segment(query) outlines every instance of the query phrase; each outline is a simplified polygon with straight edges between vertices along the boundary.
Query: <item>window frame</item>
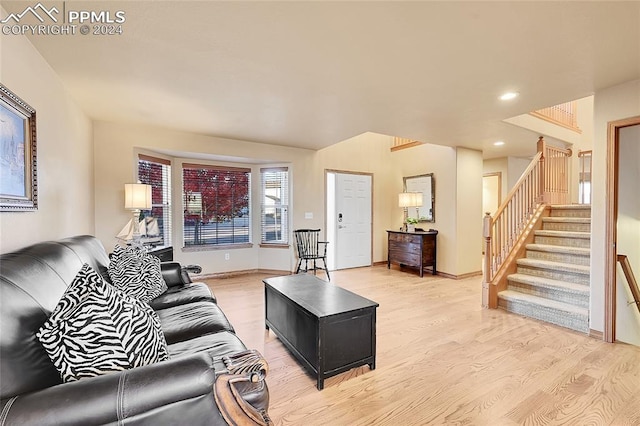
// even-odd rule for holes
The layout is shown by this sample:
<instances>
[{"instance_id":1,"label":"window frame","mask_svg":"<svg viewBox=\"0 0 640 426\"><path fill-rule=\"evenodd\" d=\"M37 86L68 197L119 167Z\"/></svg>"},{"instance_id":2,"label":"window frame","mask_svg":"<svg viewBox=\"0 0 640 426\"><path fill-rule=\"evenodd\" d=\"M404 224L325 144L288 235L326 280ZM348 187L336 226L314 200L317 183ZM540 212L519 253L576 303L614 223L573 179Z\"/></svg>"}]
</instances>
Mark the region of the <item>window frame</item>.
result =
<instances>
[{"instance_id":1,"label":"window frame","mask_svg":"<svg viewBox=\"0 0 640 426\"><path fill-rule=\"evenodd\" d=\"M182 223L183 251L200 251L226 249L249 248L253 246L252 239L252 233L253 229L251 216L252 208L252 189L251 180L252 172L251 168L245 167L237 167L209 164L189 162L182 163L181 182L182 214ZM246 191L246 206L242 206L242 210L246 208L246 212L239 216L233 216L231 222L232 231L231 240L241 237L246 229L246 241L219 242L221 238L220 234L224 229L221 230L217 224L213 231L215 242L206 242L205 238L199 242L188 243L189 240L196 240L196 234L199 232L198 225L204 227L211 223L220 224L220 221L203 223L202 218L202 210L200 212L201 217L200 222L195 224L194 232L193 236L188 235L186 223L189 210L189 203L194 201L189 201L186 189L187 180L184 173L189 170L212 170L224 173L240 173L246 175L246 182L247 186ZM246 217L246 224L238 227L233 223L236 217ZM200 209L202 209L202 191L193 191L194 194L199 195L200 205ZM220 216L220 214L213 212L212 216ZM232 200L233 205L236 200Z\"/></svg>"},{"instance_id":2,"label":"window frame","mask_svg":"<svg viewBox=\"0 0 640 426\"><path fill-rule=\"evenodd\" d=\"M160 165L162 169L163 176L161 180L161 191L163 202L155 202L154 197L157 192L152 189L152 209L157 208L163 208L162 212L161 232L163 240L162 244L157 245L160 247L168 247L173 245L173 222L172 183L172 164L170 160L141 153L137 154L136 173L138 180L142 183L152 185L153 189L154 184L141 177L140 163L145 162ZM149 209L143 213L147 216Z\"/></svg>"},{"instance_id":3,"label":"window frame","mask_svg":"<svg viewBox=\"0 0 640 426\"><path fill-rule=\"evenodd\" d=\"M290 208L290 178L289 167L266 167L260 169L260 247L277 247L288 248L290 245L290 218L289 214ZM286 172L285 178L279 177L281 195L279 198L280 202L268 205L265 201L267 196L266 192L265 177L266 173L279 173ZM274 240L265 240L266 212L267 206L281 211L281 218L278 224L274 223L274 226L280 225L282 238Z\"/></svg>"}]
</instances>

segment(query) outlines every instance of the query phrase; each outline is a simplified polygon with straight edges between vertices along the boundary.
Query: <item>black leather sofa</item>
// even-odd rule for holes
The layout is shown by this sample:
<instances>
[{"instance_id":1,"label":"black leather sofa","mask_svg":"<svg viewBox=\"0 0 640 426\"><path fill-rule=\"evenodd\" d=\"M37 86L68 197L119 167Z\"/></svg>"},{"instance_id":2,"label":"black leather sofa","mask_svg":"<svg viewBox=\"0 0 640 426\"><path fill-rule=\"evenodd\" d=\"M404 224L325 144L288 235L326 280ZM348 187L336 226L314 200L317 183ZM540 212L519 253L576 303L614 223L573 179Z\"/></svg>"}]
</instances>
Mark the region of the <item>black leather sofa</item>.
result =
<instances>
[{"instance_id":1,"label":"black leather sofa","mask_svg":"<svg viewBox=\"0 0 640 426\"><path fill-rule=\"evenodd\" d=\"M193 283L177 263L162 264L163 277L168 285L168 291L151 301L150 305L159 316L170 354L170 360L115 373L64 383L35 334L49 316L68 286L85 262L107 279L109 258L100 241L93 236L78 236L62 240L43 242L0 256L0 425L64 425L125 424L184 425L268 424L268 391L264 380L266 365L263 359L237 371L230 360L247 349L218 305L214 296L204 283ZM254 352L250 359L257 359Z\"/></svg>"}]
</instances>

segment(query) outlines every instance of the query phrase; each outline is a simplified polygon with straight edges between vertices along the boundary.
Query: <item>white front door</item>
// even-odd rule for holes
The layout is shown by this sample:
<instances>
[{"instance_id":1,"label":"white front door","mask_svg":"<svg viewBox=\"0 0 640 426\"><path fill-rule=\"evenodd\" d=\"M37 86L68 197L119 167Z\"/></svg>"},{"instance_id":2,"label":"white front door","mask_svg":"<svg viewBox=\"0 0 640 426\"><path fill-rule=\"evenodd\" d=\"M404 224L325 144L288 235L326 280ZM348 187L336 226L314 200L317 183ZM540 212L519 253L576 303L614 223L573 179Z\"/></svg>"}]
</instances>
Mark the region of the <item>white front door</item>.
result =
<instances>
[{"instance_id":1,"label":"white front door","mask_svg":"<svg viewBox=\"0 0 640 426\"><path fill-rule=\"evenodd\" d=\"M335 269L341 269L365 266L370 266L372 246L371 239L372 215L372 175L336 173L335 180L335 199L334 226L336 239L335 248Z\"/></svg>"}]
</instances>

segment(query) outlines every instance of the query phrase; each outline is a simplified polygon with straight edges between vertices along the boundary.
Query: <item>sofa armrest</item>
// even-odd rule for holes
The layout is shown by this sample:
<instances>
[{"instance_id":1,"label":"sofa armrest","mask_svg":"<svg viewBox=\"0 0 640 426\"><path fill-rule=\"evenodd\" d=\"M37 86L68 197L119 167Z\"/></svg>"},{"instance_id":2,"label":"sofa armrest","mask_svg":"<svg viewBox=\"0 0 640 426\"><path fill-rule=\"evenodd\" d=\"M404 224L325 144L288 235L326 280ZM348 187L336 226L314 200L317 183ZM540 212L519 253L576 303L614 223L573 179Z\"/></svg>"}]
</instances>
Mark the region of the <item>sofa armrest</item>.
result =
<instances>
[{"instance_id":1,"label":"sofa armrest","mask_svg":"<svg viewBox=\"0 0 640 426\"><path fill-rule=\"evenodd\" d=\"M192 282L187 273L184 272L182 267L180 263L176 262L161 262L161 268L162 276L166 283L168 287L177 286L188 284Z\"/></svg>"},{"instance_id":2,"label":"sofa armrest","mask_svg":"<svg viewBox=\"0 0 640 426\"><path fill-rule=\"evenodd\" d=\"M179 358L121 372L59 385L2 401L0 423L12 425L52 425L75 424L89 425L102 424L165 424L226 425L214 401L213 388L216 378L211 355L206 352L192 356Z\"/></svg>"}]
</instances>

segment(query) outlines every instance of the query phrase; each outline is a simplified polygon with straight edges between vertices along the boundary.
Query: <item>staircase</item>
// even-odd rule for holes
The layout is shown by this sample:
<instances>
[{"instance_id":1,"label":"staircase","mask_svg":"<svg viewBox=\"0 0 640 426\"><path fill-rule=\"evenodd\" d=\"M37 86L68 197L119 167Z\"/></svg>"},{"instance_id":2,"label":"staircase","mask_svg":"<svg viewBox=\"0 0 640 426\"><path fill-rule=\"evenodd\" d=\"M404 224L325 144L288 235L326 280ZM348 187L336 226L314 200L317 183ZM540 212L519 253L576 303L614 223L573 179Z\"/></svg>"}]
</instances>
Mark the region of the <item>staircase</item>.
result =
<instances>
[{"instance_id":1,"label":"staircase","mask_svg":"<svg viewBox=\"0 0 640 426\"><path fill-rule=\"evenodd\" d=\"M542 229L535 232L534 243L526 245L526 257L517 260L517 273L509 275L507 289L498 293L498 306L511 312L551 323L585 333L589 333L590 235L590 214L591 210L589 205L557 205L551 207L550 216L542 218L543 224Z\"/></svg>"}]
</instances>

